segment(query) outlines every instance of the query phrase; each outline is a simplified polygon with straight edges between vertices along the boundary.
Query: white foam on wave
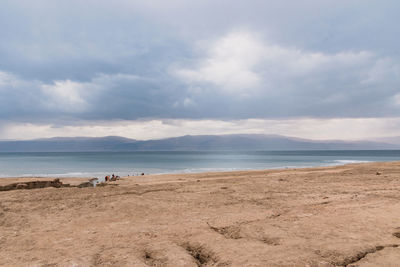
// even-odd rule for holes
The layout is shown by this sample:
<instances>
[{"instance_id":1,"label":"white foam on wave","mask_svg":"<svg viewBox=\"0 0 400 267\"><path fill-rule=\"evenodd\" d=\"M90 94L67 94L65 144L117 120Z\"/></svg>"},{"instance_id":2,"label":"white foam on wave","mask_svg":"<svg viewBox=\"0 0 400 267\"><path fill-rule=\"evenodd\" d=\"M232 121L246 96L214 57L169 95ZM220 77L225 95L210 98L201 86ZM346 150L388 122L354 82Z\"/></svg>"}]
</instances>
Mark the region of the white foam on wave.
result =
<instances>
[{"instance_id":1,"label":"white foam on wave","mask_svg":"<svg viewBox=\"0 0 400 267\"><path fill-rule=\"evenodd\" d=\"M371 162L372 161L364 160L334 160L328 164L331 166L342 165L348 164L365 163Z\"/></svg>"}]
</instances>

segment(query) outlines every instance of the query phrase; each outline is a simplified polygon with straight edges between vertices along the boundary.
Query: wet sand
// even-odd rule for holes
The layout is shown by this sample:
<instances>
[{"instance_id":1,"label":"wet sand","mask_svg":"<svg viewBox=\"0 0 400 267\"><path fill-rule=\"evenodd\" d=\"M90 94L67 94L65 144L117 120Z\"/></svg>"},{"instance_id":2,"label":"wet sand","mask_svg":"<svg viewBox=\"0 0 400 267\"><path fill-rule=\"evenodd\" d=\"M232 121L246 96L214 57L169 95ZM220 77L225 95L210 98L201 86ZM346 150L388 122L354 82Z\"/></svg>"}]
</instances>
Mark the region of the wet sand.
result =
<instances>
[{"instance_id":1,"label":"wet sand","mask_svg":"<svg viewBox=\"0 0 400 267\"><path fill-rule=\"evenodd\" d=\"M25 189L0 192L0 266L366 266L400 266L400 162L381 163L355 164L335 167L277 170L125 177L104 187L88 188L61 188ZM26 178L0 179L1 185L17 182L23 182ZM71 183L71 179L59 179L65 183Z\"/></svg>"}]
</instances>

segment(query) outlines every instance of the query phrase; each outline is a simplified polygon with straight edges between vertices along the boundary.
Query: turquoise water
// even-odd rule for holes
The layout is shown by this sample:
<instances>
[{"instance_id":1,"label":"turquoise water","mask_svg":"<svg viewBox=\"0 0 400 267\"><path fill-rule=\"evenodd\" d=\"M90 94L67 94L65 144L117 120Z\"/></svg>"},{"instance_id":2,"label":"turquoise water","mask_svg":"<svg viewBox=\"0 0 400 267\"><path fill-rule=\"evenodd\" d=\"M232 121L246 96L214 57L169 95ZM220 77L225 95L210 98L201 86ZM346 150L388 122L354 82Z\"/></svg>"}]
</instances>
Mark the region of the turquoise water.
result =
<instances>
[{"instance_id":1,"label":"turquoise water","mask_svg":"<svg viewBox=\"0 0 400 267\"><path fill-rule=\"evenodd\" d=\"M182 173L216 171L243 170L300 167L327 166L339 165L349 163L380 161L393 161L400 160L400 150L368 150L356 151L234 151L156 152L85 152L59 153L55 152L49 153L0 153L0 177L32 176L83 177L101 177L114 173L121 176L143 173L149 174L172 173Z\"/></svg>"}]
</instances>

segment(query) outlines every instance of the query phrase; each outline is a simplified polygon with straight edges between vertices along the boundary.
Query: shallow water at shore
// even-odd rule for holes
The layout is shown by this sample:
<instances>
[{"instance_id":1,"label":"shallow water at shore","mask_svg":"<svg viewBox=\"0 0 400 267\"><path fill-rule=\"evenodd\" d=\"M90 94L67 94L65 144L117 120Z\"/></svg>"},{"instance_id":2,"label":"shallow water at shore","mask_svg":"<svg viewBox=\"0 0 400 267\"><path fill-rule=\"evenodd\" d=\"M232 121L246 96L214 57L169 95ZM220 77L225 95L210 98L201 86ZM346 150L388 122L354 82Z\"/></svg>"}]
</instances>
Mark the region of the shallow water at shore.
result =
<instances>
[{"instance_id":1,"label":"shallow water at shore","mask_svg":"<svg viewBox=\"0 0 400 267\"><path fill-rule=\"evenodd\" d=\"M188 152L178 151L108 152L75 152L7 153L0 153L0 177L101 177L114 173L119 176L146 174L181 173L188 173L218 171L251 170L262 169L327 166L376 161L393 161L400 160L400 150L364 150L330 151L325 151L192 151Z\"/></svg>"}]
</instances>

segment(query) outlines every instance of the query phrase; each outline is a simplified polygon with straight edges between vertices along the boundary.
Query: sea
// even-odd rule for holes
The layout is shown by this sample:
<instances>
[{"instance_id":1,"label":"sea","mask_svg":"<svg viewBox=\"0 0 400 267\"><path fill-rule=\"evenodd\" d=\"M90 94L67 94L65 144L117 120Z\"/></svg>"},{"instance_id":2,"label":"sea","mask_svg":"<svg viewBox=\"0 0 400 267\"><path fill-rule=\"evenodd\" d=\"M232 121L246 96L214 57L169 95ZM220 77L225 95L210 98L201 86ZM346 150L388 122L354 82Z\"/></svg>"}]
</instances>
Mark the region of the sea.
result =
<instances>
[{"instance_id":1,"label":"sea","mask_svg":"<svg viewBox=\"0 0 400 267\"><path fill-rule=\"evenodd\" d=\"M324 151L314 150L312 151L181 151L151 151L129 152L51 152L29 153L0 153L0 177L101 177L112 174L121 176L147 174L162 174L211 172L243 170L254 170L284 168L297 168L340 165L352 163L395 161L400 160L400 150L330 150Z\"/></svg>"}]
</instances>

